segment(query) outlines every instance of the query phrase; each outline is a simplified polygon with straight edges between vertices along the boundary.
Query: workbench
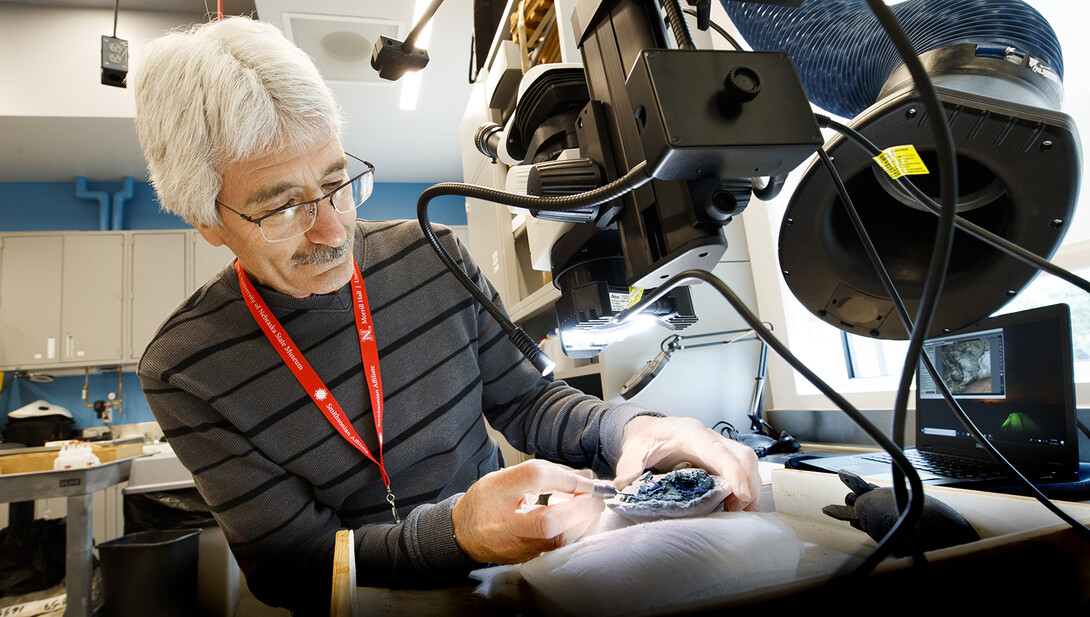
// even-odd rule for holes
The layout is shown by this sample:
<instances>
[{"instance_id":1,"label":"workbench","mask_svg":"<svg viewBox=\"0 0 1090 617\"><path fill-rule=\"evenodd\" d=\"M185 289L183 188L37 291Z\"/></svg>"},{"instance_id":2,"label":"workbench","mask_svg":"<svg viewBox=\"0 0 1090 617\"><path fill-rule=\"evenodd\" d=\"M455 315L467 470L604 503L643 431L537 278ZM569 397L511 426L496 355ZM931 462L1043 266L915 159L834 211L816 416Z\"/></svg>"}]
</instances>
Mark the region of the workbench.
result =
<instances>
[{"instance_id":1,"label":"workbench","mask_svg":"<svg viewBox=\"0 0 1090 617\"><path fill-rule=\"evenodd\" d=\"M93 571L92 504L92 493L128 481L133 458L126 458L79 469L41 471L0 475L0 503L24 502L47 498L65 497L67 502L65 586L67 595L65 617L90 617L93 613L91 592Z\"/></svg>"},{"instance_id":2,"label":"workbench","mask_svg":"<svg viewBox=\"0 0 1090 617\"><path fill-rule=\"evenodd\" d=\"M821 506L842 502L849 491L835 474L775 468L763 488L762 511L774 511L808 547L795 579L737 593L704 598L648 615L720 615L731 609L808 610L824 606L844 612L902 609L1045 608L1063 614L1074 606L1077 612L1090 606L1090 549L1070 528L1033 498L943 487L925 487L925 492L963 514L981 534L981 541L927 552L927 565L914 566L910 557L885 559L870 574L858 579L840 576L842 567L861 559L876 545L867 535L821 513ZM356 587L352 530L338 532L331 591L333 617L345 617L413 614L422 617L471 615L578 616L540 595L511 567L499 575L485 595L472 582L460 587L419 590ZM1090 503L1056 502L1083 524L1090 524ZM601 581L602 593L610 593L614 583Z\"/></svg>"}]
</instances>

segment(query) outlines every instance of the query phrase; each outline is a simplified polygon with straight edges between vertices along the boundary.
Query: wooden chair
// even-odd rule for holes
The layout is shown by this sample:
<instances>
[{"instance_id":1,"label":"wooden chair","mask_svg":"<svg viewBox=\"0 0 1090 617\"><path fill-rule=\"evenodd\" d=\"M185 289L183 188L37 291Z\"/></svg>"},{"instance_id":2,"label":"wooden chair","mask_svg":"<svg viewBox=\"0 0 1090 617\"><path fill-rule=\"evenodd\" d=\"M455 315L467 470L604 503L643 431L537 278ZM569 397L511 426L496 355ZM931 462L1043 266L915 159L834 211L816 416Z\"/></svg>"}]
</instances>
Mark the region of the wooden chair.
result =
<instances>
[{"instance_id":1,"label":"wooden chair","mask_svg":"<svg viewBox=\"0 0 1090 617\"><path fill-rule=\"evenodd\" d=\"M355 559L354 536L353 530L349 529L337 531L333 567L331 605L331 617L358 617L356 608L357 590Z\"/></svg>"}]
</instances>

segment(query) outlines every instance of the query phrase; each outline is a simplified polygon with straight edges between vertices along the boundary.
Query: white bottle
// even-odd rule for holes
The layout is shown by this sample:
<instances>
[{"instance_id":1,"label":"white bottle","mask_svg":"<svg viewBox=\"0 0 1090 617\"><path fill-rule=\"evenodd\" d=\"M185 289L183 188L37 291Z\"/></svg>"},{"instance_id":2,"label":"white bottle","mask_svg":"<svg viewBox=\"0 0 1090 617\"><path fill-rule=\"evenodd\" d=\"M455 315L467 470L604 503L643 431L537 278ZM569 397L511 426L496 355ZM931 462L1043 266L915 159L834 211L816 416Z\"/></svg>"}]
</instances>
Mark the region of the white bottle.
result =
<instances>
[{"instance_id":1,"label":"white bottle","mask_svg":"<svg viewBox=\"0 0 1090 617\"><path fill-rule=\"evenodd\" d=\"M54 463L54 470L75 469L88 467L100 464L100 461L89 444L78 444L67 444L63 446Z\"/></svg>"}]
</instances>

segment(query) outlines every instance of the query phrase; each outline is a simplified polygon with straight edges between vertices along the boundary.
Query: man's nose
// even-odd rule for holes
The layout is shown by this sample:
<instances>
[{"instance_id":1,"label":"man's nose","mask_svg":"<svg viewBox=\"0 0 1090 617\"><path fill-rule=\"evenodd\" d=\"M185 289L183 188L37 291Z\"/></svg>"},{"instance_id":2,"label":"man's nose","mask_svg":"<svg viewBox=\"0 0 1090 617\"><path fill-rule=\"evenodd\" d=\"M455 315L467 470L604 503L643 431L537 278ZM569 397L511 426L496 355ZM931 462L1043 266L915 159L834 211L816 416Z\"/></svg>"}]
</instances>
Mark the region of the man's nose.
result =
<instances>
[{"instance_id":1,"label":"man's nose","mask_svg":"<svg viewBox=\"0 0 1090 617\"><path fill-rule=\"evenodd\" d=\"M339 218L339 214L333 206L330 199L326 198L317 204L316 219L311 229L307 232L306 236L312 243L333 246L341 246L347 239L345 227Z\"/></svg>"}]
</instances>

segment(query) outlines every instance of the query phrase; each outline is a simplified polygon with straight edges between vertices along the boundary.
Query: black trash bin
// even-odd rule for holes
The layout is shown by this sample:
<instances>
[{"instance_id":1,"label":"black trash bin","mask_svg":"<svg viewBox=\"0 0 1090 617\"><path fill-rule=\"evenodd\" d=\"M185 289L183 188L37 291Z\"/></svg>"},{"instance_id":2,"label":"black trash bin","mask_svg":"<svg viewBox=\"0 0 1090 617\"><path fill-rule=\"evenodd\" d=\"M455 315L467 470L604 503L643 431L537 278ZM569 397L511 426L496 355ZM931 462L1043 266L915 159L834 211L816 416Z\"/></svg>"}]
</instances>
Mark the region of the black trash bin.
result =
<instances>
[{"instance_id":1,"label":"black trash bin","mask_svg":"<svg viewBox=\"0 0 1090 617\"><path fill-rule=\"evenodd\" d=\"M103 581L104 601L104 616L109 617L145 617L153 615L164 617L191 617L197 613L196 586L200 529L183 530L159 530L134 533L98 545L99 563Z\"/></svg>"}]
</instances>

